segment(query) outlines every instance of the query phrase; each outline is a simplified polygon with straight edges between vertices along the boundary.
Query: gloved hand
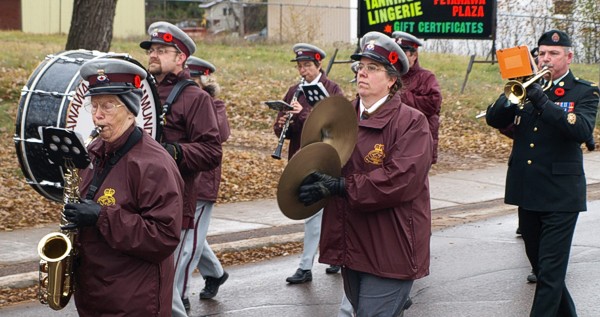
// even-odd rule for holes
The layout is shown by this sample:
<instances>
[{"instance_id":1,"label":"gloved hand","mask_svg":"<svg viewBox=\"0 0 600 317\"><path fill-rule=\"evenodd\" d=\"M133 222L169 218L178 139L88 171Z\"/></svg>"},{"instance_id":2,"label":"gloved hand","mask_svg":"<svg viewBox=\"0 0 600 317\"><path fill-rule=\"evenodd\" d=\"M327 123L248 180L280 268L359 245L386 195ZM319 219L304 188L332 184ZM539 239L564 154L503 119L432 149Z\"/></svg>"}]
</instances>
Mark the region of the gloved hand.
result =
<instances>
[{"instance_id":1,"label":"gloved hand","mask_svg":"<svg viewBox=\"0 0 600 317\"><path fill-rule=\"evenodd\" d=\"M534 108L540 111L542 111L545 109L548 98L545 94L541 87L538 83L534 83L532 84L526 88L526 92L527 100L528 98L531 102Z\"/></svg>"},{"instance_id":2,"label":"gloved hand","mask_svg":"<svg viewBox=\"0 0 600 317\"><path fill-rule=\"evenodd\" d=\"M182 157L182 153L181 146L177 143L168 143L164 142L166 143L161 143L161 144L166 150L170 155L170 156L174 158L177 163L179 163Z\"/></svg>"},{"instance_id":3,"label":"gloved hand","mask_svg":"<svg viewBox=\"0 0 600 317\"><path fill-rule=\"evenodd\" d=\"M101 208L101 206L95 202L91 200L84 200L80 203L69 203L64 206L64 210L63 212L65 219L79 227L94 226L98 219Z\"/></svg>"},{"instance_id":4,"label":"gloved hand","mask_svg":"<svg viewBox=\"0 0 600 317\"><path fill-rule=\"evenodd\" d=\"M299 191L299 201L303 203L305 206L309 206L326 197L333 195L345 195L345 179L342 177L335 177L318 172L313 172L305 178L301 184Z\"/></svg>"}]
</instances>

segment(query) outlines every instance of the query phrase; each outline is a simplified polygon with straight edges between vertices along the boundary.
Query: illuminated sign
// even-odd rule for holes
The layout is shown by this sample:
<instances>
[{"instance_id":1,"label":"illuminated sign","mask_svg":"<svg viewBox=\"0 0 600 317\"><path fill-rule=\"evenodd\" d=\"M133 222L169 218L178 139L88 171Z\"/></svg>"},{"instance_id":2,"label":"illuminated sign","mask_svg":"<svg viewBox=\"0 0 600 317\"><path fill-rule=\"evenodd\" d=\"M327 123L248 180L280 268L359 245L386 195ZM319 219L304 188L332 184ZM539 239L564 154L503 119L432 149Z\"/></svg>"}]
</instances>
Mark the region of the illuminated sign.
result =
<instances>
[{"instance_id":1,"label":"illuminated sign","mask_svg":"<svg viewBox=\"0 0 600 317\"><path fill-rule=\"evenodd\" d=\"M457 39L493 39L496 9L496 0L358 0L359 16L359 38L371 31L377 31L390 35L395 31L403 31L411 34L419 38L429 39L434 38Z\"/></svg>"}]
</instances>

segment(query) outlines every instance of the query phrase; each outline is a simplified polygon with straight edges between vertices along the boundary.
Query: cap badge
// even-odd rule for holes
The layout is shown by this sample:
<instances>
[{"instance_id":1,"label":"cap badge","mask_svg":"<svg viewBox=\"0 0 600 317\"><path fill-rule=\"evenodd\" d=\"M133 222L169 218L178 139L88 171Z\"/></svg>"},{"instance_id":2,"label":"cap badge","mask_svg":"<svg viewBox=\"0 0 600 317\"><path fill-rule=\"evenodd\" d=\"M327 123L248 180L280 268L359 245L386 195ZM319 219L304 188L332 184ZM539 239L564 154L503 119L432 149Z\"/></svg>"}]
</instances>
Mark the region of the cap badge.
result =
<instances>
[{"instance_id":1,"label":"cap badge","mask_svg":"<svg viewBox=\"0 0 600 317\"><path fill-rule=\"evenodd\" d=\"M365 49L370 50L374 50L375 48L375 42L376 41L372 40L370 41L369 41L365 47Z\"/></svg>"},{"instance_id":2,"label":"cap badge","mask_svg":"<svg viewBox=\"0 0 600 317\"><path fill-rule=\"evenodd\" d=\"M551 38L553 42L558 43L560 41L560 37L558 33L553 33L552 37Z\"/></svg>"},{"instance_id":3,"label":"cap badge","mask_svg":"<svg viewBox=\"0 0 600 317\"><path fill-rule=\"evenodd\" d=\"M303 55L303 51L302 50L298 50L300 51L297 51L297 54L298 56Z\"/></svg>"},{"instance_id":4,"label":"cap badge","mask_svg":"<svg viewBox=\"0 0 600 317\"><path fill-rule=\"evenodd\" d=\"M108 83L109 81L108 75L107 77L105 74L105 73L104 69L98 69L98 75L96 79L97 79L97 82L102 83Z\"/></svg>"},{"instance_id":5,"label":"cap badge","mask_svg":"<svg viewBox=\"0 0 600 317\"><path fill-rule=\"evenodd\" d=\"M163 36L163 40L166 42L170 42L174 39L173 38L172 34L168 33L165 33Z\"/></svg>"},{"instance_id":6,"label":"cap badge","mask_svg":"<svg viewBox=\"0 0 600 317\"><path fill-rule=\"evenodd\" d=\"M153 38L158 37L158 28L157 28L153 30L151 34L152 39Z\"/></svg>"}]
</instances>

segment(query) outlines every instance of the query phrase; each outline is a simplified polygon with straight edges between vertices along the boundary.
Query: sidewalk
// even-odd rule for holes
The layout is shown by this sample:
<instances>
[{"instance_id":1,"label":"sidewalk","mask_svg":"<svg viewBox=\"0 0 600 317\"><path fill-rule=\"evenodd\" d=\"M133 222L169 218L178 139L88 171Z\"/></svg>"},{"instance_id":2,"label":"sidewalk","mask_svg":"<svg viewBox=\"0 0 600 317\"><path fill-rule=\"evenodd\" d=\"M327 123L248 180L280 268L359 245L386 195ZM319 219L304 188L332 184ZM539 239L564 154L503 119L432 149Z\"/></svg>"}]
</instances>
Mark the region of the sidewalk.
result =
<instances>
[{"instance_id":1,"label":"sidewalk","mask_svg":"<svg viewBox=\"0 0 600 317\"><path fill-rule=\"evenodd\" d=\"M269 244L302 241L303 235L303 220L290 220L280 212L275 199L248 202L221 204L214 207L208 239L215 252L226 250L239 250L258 247ZM506 170L506 164L500 164L489 168L477 170L458 171L430 176L432 214L440 212L446 208L457 208L502 199L504 195L504 185ZM23 265L32 267L28 273L5 274L0 277L0 288L11 287L23 287L36 284L38 279L37 264L32 264L38 261L37 244L44 235L57 230L57 226L46 226L40 228L17 230L10 232L0 232L0 268ZM584 154L585 170L588 184L600 183L600 151Z\"/></svg>"}]
</instances>

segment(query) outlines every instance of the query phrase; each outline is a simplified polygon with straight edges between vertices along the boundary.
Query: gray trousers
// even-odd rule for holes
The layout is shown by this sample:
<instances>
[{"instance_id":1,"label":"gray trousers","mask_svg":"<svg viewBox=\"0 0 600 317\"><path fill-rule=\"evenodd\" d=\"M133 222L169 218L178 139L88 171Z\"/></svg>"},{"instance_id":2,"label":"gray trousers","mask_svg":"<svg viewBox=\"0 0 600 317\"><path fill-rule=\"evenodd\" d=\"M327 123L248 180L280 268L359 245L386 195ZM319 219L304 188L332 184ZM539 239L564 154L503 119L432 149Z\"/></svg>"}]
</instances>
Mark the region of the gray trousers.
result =
<instances>
[{"instance_id":1,"label":"gray trousers","mask_svg":"<svg viewBox=\"0 0 600 317\"><path fill-rule=\"evenodd\" d=\"M187 291L188 282L198 263L193 261L195 257L199 259L205 245L209 225L213 206L213 202L201 201L197 201L196 205L196 209L194 217L194 229L182 230L181 240L175 252L175 261L176 269L173 290L173 298L172 317L183 317L188 316L186 315L182 300Z\"/></svg>"},{"instance_id":2,"label":"gray trousers","mask_svg":"<svg viewBox=\"0 0 600 317\"><path fill-rule=\"evenodd\" d=\"M302 256L300 261L299 268L303 270L311 270L313 266L314 261L317 251L320 238L322 216L323 212L322 209L314 215L306 219L304 225L304 243Z\"/></svg>"},{"instance_id":3,"label":"gray trousers","mask_svg":"<svg viewBox=\"0 0 600 317\"><path fill-rule=\"evenodd\" d=\"M357 315L361 317L396 317L401 313L408 299L413 284L413 280L404 280L385 278L366 273L343 268L342 273L344 284L345 292Z\"/></svg>"}]
</instances>

